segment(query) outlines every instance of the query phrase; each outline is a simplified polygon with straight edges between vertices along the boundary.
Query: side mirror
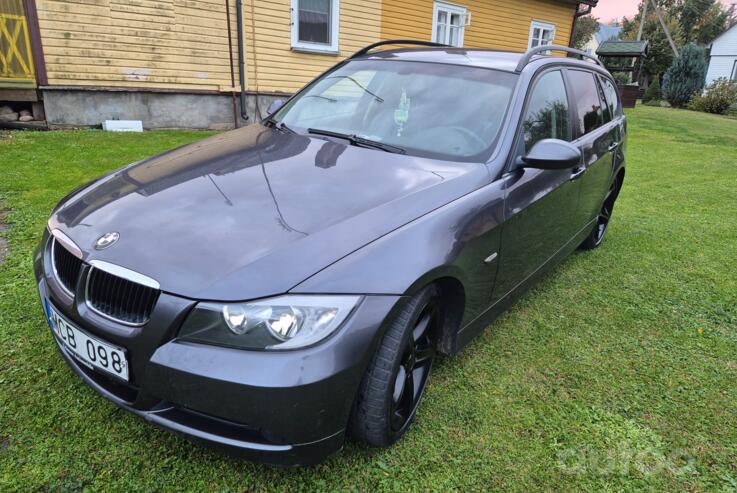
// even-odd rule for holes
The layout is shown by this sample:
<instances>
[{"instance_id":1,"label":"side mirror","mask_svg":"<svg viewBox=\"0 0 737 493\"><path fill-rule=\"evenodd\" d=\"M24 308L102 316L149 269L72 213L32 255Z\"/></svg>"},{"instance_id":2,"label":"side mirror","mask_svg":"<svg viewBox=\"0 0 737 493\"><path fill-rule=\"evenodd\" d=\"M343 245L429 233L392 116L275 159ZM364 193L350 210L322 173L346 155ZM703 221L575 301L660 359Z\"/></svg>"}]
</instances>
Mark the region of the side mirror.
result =
<instances>
[{"instance_id":1,"label":"side mirror","mask_svg":"<svg viewBox=\"0 0 737 493\"><path fill-rule=\"evenodd\" d=\"M536 143L527 155L521 158L521 166L527 168L533 168L547 170L562 170L571 168L580 163L581 155L581 151L575 146L565 141L556 139L545 139Z\"/></svg>"},{"instance_id":2,"label":"side mirror","mask_svg":"<svg viewBox=\"0 0 737 493\"><path fill-rule=\"evenodd\" d=\"M267 114L270 115L274 114L277 111L284 105L285 101L281 99L276 99L268 106L267 110Z\"/></svg>"}]
</instances>

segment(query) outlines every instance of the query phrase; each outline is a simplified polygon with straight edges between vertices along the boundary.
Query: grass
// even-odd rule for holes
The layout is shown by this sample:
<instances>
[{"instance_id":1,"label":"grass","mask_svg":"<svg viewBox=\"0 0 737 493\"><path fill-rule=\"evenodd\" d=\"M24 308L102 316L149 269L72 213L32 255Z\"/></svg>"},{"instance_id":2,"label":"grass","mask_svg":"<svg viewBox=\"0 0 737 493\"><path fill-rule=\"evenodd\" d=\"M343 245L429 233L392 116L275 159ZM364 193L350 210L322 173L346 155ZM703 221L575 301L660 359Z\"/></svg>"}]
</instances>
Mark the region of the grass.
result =
<instances>
[{"instance_id":1,"label":"grass","mask_svg":"<svg viewBox=\"0 0 737 493\"><path fill-rule=\"evenodd\" d=\"M190 132L153 132L137 135L85 131L56 133L11 133L0 136L0 199L13 211L8 220L9 255L0 272L0 491L290 491L338 490L343 491L507 490L512 491L737 491L737 148L737 120L686 111L641 107L629 113L629 163L626 181L606 243L595 252L575 254L523 298L457 358L439 363L413 429L399 445L387 450L371 450L352 444L324 465L303 469L277 469L225 457L158 429L122 411L95 394L76 378L56 353L36 296L30 257L52 206L71 188L110 169L207 134Z\"/></svg>"}]
</instances>

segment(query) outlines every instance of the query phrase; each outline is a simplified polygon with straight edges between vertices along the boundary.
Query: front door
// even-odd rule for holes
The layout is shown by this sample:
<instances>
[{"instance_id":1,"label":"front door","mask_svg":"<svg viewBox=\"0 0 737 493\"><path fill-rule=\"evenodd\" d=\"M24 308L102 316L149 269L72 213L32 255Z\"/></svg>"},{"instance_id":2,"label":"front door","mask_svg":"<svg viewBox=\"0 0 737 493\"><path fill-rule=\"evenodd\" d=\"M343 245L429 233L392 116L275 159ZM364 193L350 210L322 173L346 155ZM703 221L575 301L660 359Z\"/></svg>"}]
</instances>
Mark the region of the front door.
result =
<instances>
[{"instance_id":1,"label":"front door","mask_svg":"<svg viewBox=\"0 0 737 493\"><path fill-rule=\"evenodd\" d=\"M1 0L0 5L0 88L36 88L36 79L31 44L28 20L24 9L23 0Z\"/></svg>"},{"instance_id":2,"label":"front door","mask_svg":"<svg viewBox=\"0 0 737 493\"><path fill-rule=\"evenodd\" d=\"M571 180L573 170L544 170L516 167L503 177L507 191L505 199L505 221L502 233L499 266L493 297L497 301L534 273L571 240L576 230L575 216L579 195L578 182ZM572 141L570 110L564 79L561 70L551 70L540 75L534 83L528 100L517 146L516 158L525 154L540 140L551 138Z\"/></svg>"}]
</instances>

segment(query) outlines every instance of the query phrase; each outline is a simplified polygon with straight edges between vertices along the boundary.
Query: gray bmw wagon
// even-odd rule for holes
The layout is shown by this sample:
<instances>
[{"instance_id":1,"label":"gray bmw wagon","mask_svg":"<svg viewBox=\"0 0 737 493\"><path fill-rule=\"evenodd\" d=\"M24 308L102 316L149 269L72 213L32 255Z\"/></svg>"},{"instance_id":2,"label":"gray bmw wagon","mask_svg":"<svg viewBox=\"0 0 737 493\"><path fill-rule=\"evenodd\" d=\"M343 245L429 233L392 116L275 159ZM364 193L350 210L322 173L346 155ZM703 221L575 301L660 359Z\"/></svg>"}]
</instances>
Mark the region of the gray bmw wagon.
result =
<instances>
[{"instance_id":1,"label":"gray bmw wagon","mask_svg":"<svg viewBox=\"0 0 737 493\"><path fill-rule=\"evenodd\" d=\"M39 294L56 345L72 370L101 396L159 426L261 462L294 465L317 463L341 448L347 436L373 446L388 446L402 437L414 419L436 355L455 355L543 273L577 248L592 249L602 244L625 173L626 125L614 79L595 59L571 48L544 46L524 54L444 47L425 42L389 41L371 45L330 69L284 103L275 101L267 119L126 166L74 190L54 209L33 261ZM550 56L550 50L568 52L569 57Z\"/></svg>"}]
</instances>

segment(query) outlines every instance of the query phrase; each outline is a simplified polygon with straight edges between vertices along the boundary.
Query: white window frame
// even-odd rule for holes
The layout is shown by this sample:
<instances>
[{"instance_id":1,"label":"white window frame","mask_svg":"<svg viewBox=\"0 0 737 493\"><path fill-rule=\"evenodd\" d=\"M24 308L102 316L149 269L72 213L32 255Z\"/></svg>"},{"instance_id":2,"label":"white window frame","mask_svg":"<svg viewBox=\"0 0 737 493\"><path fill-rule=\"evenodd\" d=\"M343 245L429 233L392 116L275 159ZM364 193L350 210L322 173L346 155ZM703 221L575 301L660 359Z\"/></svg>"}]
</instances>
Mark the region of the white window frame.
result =
<instances>
[{"instance_id":1,"label":"white window frame","mask_svg":"<svg viewBox=\"0 0 737 493\"><path fill-rule=\"evenodd\" d=\"M734 82L737 82L737 60L735 60L733 64L733 67L731 75L730 80Z\"/></svg>"},{"instance_id":2,"label":"white window frame","mask_svg":"<svg viewBox=\"0 0 737 493\"><path fill-rule=\"evenodd\" d=\"M470 24L470 14L468 8L463 5L437 1L435 1L433 8L432 31L431 38L433 42L448 44L446 40L437 40L437 32L439 13L441 10L446 12L448 20L451 14L461 14L462 22L459 32L458 47L464 47L464 38L465 28ZM450 30L446 29L446 36L450 36Z\"/></svg>"},{"instance_id":3,"label":"white window frame","mask_svg":"<svg viewBox=\"0 0 737 493\"><path fill-rule=\"evenodd\" d=\"M291 46L292 50L318 53L335 54L339 54L339 31L340 9L340 0L330 0L331 4L330 19L330 44L317 43L300 41L299 36L299 0L291 0Z\"/></svg>"},{"instance_id":4,"label":"white window frame","mask_svg":"<svg viewBox=\"0 0 737 493\"><path fill-rule=\"evenodd\" d=\"M532 48L532 44L534 39L533 34L536 28L541 30L548 30L552 32L551 40L549 44L554 44L556 33L556 24L544 21L532 20L530 28L528 42L528 50Z\"/></svg>"}]
</instances>

